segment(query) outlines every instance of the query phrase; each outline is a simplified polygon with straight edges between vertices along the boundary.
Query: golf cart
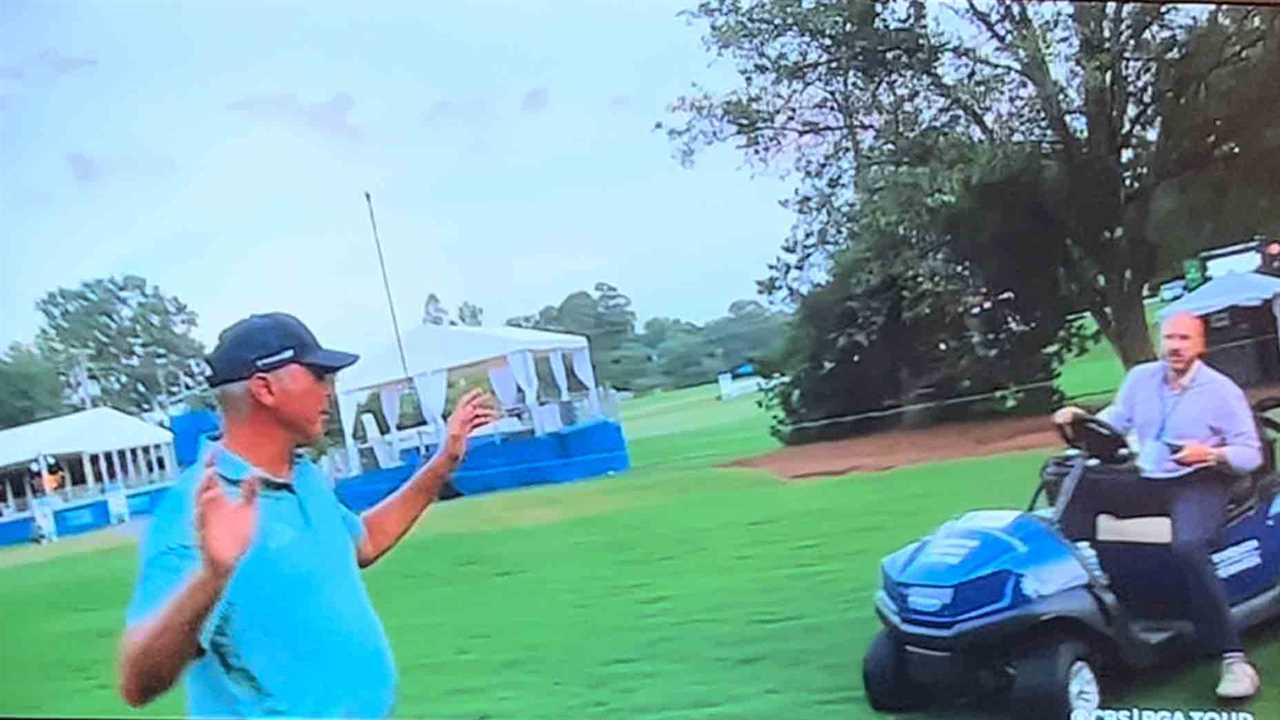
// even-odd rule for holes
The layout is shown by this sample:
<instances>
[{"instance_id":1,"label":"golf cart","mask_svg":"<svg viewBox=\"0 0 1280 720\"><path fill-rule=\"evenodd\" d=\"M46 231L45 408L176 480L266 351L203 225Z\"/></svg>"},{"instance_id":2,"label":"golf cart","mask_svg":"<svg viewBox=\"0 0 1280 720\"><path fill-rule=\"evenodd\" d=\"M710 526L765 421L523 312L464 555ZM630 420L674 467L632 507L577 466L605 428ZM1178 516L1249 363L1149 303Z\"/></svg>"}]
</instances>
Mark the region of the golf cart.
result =
<instances>
[{"instance_id":1,"label":"golf cart","mask_svg":"<svg viewBox=\"0 0 1280 720\"><path fill-rule=\"evenodd\" d=\"M882 587L875 596L876 611L884 625L867 650L863 663L864 687L872 708L884 711L910 711L978 695L1006 693L1013 717L1041 720L1069 720L1074 710L1091 711L1102 706L1103 678L1195 656L1196 640L1186 605L1189 593L1171 555L1172 524L1166 510L1146 498L1140 511L1117 511L1108 501L1150 497L1121 484L1142 483L1123 435L1096 417L1079 418L1063 436L1071 449L1045 462L1040 483L1026 511L984 510L969 512L939 527L933 534L886 557L881 563ZM1212 559L1225 587L1233 618L1242 631L1280 614L1280 519L1274 443L1280 424L1264 414L1280 406L1280 398L1269 398L1254 404L1265 462L1256 474L1233 481L1226 521L1213 547ZM1048 506L1036 509L1042 496Z\"/></svg>"}]
</instances>

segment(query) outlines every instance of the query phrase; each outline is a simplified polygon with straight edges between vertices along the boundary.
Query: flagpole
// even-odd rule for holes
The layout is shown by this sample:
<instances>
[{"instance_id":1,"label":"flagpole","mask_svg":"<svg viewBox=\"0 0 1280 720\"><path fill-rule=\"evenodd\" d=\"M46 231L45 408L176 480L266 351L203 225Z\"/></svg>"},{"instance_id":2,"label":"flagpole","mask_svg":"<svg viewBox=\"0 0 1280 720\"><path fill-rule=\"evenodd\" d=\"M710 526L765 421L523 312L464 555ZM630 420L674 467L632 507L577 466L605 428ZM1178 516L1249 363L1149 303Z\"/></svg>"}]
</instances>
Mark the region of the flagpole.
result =
<instances>
[{"instance_id":1,"label":"flagpole","mask_svg":"<svg viewBox=\"0 0 1280 720\"><path fill-rule=\"evenodd\" d=\"M398 349L403 372L406 379L410 378L407 362L397 318L391 293L382 250L379 237L370 193L367 190L364 194L366 199L373 236L377 250L385 291Z\"/></svg>"}]
</instances>

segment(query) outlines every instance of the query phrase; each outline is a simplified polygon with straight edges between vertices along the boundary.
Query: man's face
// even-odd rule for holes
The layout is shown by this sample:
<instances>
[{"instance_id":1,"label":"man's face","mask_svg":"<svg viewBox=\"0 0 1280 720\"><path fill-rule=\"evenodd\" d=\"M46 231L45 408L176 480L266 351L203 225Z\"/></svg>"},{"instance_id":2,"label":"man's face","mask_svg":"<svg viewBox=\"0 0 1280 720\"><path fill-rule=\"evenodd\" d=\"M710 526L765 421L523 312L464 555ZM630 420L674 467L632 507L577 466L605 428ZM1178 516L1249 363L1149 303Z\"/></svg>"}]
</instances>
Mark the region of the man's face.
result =
<instances>
[{"instance_id":1,"label":"man's face","mask_svg":"<svg viewBox=\"0 0 1280 720\"><path fill-rule=\"evenodd\" d=\"M298 364L290 364L268 374L270 385L270 407L280 425L290 431L297 443L301 445L312 443L323 436L329 415L333 390L333 376Z\"/></svg>"},{"instance_id":2,"label":"man's face","mask_svg":"<svg viewBox=\"0 0 1280 720\"><path fill-rule=\"evenodd\" d=\"M1204 334L1202 322L1198 318L1188 315L1176 315L1165 322L1162 327L1162 345L1164 358L1172 370L1179 373L1186 371L1190 366L1204 351Z\"/></svg>"}]
</instances>

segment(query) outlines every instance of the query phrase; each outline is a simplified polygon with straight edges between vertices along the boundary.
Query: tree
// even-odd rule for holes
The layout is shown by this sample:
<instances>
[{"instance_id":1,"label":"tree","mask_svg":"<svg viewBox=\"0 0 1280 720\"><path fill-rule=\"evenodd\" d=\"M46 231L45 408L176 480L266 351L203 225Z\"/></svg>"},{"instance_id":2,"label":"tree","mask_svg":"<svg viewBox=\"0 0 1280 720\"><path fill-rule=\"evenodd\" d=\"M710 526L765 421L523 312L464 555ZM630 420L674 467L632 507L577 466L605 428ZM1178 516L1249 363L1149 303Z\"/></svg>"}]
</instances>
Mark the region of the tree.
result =
<instances>
[{"instance_id":1,"label":"tree","mask_svg":"<svg viewBox=\"0 0 1280 720\"><path fill-rule=\"evenodd\" d=\"M682 388L713 382L723 367L722 353L709 339L703 329L695 326L679 328L668 334L655 349L656 367L664 388Z\"/></svg>"},{"instance_id":2,"label":"tree","mask_svg":"<svg viewBox=\"0 0 1280 720\"><path fill-rule=\"evenodd\" d=\"M426 325L450 325L457 324L450 317L447 309L438 296L434 293L430 293L425 301L424 306L422 323Z\"/></svg>"},{"instance_id":3,"label":"tree","mask_svg":"<svg viewBox=\"0 0 1280 720\"><path fill-rule=\"evenodd\" d=\"M645 322L639 338L642 343L651 348L656 348L675 333L696 332L699 327L695 324L674 318L656 317Z\"/></svg>"},{"instance_id":4,"label":"tree","mask_svg":"<svg viewBox=\"0 0 1280 720\"><path fill-rule=\"evenodd\" d=\"M1243 239L1256 234L1280 236L1280 205L1273 200L1280 191L1280 177L1273 171L1280 161L1280 133L1269 119L1280 105L1280 90L1272 80L1280 73L1280 22L1275 11L1253 13L1238 11L1212 16L1194 36L1172 77L1185 81L1207 75L1211 81L1177 93L1178 102L1167 102L1161 111L1162 139L1185 138L1179 147L1164 147L1161 156L1169 166L1160 173L1171 177L1151 193L1149 235L1169 240L1161 246L1159 269L1165 276L1181 274L1180 261L1206 247L1222 244L1224 239Z\"/></svg>"},{"instance_id":5,"label":"tree","mask_svg":"<svg viewBox=\"0 0 1280 720\"><path fill-rule=\"evenodd\" d=\"M651 349L634 339L626 340L621 346L603 354L593 353L599 379L612 387L641 392L667 386L667 378L661 374L654 362L654 354Z\"/></svg>"},{"instance_id":6,"label":"tree","mask_svg":"<svg viewBox=\"0 0 1280 720\"><path fill-rule=\"evenodd\" d=\"M614 286L601 282L594 286L595 295L582 290L570 294L557 306L546 306L537 314L514 317L507 320L506 325L580 334L588 338L596 361L599 382L628 388L636 379L650 374L651 353L635 340L635 313L630 309L631 300Z\"/></svg>"},{"instance_id":7,"label":"tree","mask_svg":"<svg viewBox=\"0 0 1280 720\"><path fill-rule=\"evenodd\" d=\"M564 329L560 326L558 307L548 305L535 314L514 317L508 319L505 324L509 326L554 331Z\"/></svg>"},{"instance_id":8,"label":"tree","mask_svg":"<svg viewBox=\"0 0 1280 720\"><path fill-rule=\"evenodd\" d=\"M457 312L458 322L463 325L468 326L481 326L483 322L484 309L470 302L464 301L459 307Z\"/></svg>"},{"instance_id":9,"label":"tree","mask_svg":"<svg viewBox=\"0 0 1280 720\"><path fill-rule=\"evenodd\" d=\"M635 312L631 310L631 300L612 285L602 282L595 284L597 313L596 322L596 331L592 337L593 342L604 352L609 352L617 348L634 337L636 316Z\"/></svg>"},{"instance_id":10,"label":"tree","mask_svg":"<svg viewBox=\"0 0 1280 720\"><path fill-rule=\"evenodd\" d=\"M901 421L904 416L871 412L956 396L983 395L1050 379L1054 354L1042 352L1043 338L1017 322L1016 312L991 313L1001 322L973 321L967 311L977 300L958 275L934 282L925 292L952 302L915 302L920 280L913 271L867 271L868 257L856 251L836 256L831 281L806 294L799 303L782 363L789 371L788 379L766 391L766 406L775 410L774 434L787 443L807 442L878 429ZM1010 393L1012 404L999 400L984 403L934 406L931 417L940 420L999 411L1044 412L1059 399L1051 388Z\"/></svg>"},{"instance_id":11,"label":"tree","mask_svg":"<svg viewBox=\"0 0 1280 720\"><path fill-rule=\"evenodd\" d=\"M707 342L716 349L721 366L716 373L745 362L757 361L775 357L781 350L790 323L784 314L771 311L756 300L739 300L732 303L728 309L728 315L709 322L703 330Z\"/></svg>"},{"instance_id":12,"label":"tree","mask_svg":"<svg viewBox=\"0 0 1280 720\"><path fill-rule=\"evenodd\" d=\"M580 291L569 294L555 310L555 327L561 330L591 337L594 346L595 337L600 330L600 309L598 300L585 291ZM596 346L597 350L603 351L605 349Z\"/></svg>"},{"instance_id":13,"label":"tree","mask_svg":"<svg viewBox=\"0 0 1280 720\"><path fill-rule=\"evenodd\" d=\"M63 401L63 386L55 366L33 349L18 343L13 343L5 355L0 357L0 430L58 416L68 409Z\"/></svg>"},{"instance_id":14,"label":"tree","mask_svg":"<svg viewBox=\"0 0 1280 720\"><path fill-rule=\"evenodd\" d=\"M197 314L176 297L168 296L142 278L132 275L87 281L75 289L58 288L36 303L46 322L37 332L36 344L40 354L55 366L65 385L69 384L82 367L99 386L103 403L130 413L163 408L167 398L200 388L204 380L200 367L204 352L202 344L191 335L197 324Z\"/></svg>"},{"instance_id":15,"label":"tree","mask_svg":"<svg viewBox=\"0 0 1280 720\"><path fill-rule=\"evenodd\" d=\"M647 321L641 333L635 333L636 316L630 298L608 283L597 283L594 296L584 290L571 293L557 306L546 306L539 313L511 318L508 325L574 333L589 337L599 380L616 387L642 391L658 388L678 388L713 382L719 372L747 360L770 357L779 351L788 321L787 315L769 309L756 300L739 300L731 304L728 316L714 320L705 327L675 318L653 318Z\"/></svg>"},{"instance_id":16,"label":"tree","mask_svg":"<svg viewBox=\"0 0 1280 720\"><path fill-rule=\"evenodd\" d=\"M1080 299L1127 366L1153 355L1142 304L1142 288L1160 270L1159 246L1167 241L1167 197L1192 178L1232 174L1276 153L1277 140L1267 121L1280 110L1280 84L1276 84L1280 11L1268 8L1217 8L1204 12L1160 4L1089 3L1037 4L969 1L962 7L925 4L922 0L816 4L706 0L688 15L707 23L706 47L735 65L742 83L724 93L701 90L677 100L671 110L680 119L666 130L686 163L704 146L735 142L753 168L793 170L799 183L788 205L797 220L761 290L779 302L794 304L829 278L837 255L858 242L856 216L886 207L873 202L880 184L896 172L940 168L940 136L996 154L1031 155L1039 161L1044 195L1037 201L1066 232L1040 242L1060 244L1061 266L1041 265L1041 275L1058 273L1068 293ZM942 183L930 203L942 207L955 200ZM1269 188L1255 188L1256 198L1274 192L1274 173Z\"/></svg>"}]
</instances>

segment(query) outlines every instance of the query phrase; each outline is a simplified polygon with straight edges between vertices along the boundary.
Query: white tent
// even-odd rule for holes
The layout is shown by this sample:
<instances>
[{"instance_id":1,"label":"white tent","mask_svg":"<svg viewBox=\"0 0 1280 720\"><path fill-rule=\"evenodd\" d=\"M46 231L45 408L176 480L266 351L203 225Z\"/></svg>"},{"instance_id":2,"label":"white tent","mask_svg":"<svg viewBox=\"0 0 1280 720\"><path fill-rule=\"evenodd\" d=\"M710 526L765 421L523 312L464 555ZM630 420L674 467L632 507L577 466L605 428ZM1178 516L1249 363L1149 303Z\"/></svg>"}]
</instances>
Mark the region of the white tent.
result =
<instances>
[{"instance_id":1,"label":"white tent","mask_svg":"<svg viewBox=\"0 0 1280 720\"><path fill-rule=\"evenodd\" d=\"M1176 313L1187 312L1197 315L1206 315L1233 306L1258 306L1271 303L1280 293L1280 278L1256 272L1227 273L1208 281L1202 286L1165 307L1157 314L1161 322Z\"/></svg>"},{"instance_id":2,"label":"white tent","mask_svg":"<svg viewBox=\"0 0 1280 720\"><path fill-rule=\"evenodd\" d=\"M100 407L0 431L0 467L28 464L46 456L80 456L85 470L86 480L91 486L95 482L93 457L98 456L98 467L110 469L116 477L136 481L161 479L160 464L170 472L176 470L173 452L173 437L171 432L109 407Z\"/></svg>"},{"instance_id":3,"label":"white tent","mask_svg":"<svg viewBox=\"0 0 1280 720\"><path fill-rule=\"evenodd\" d=\"M598 413L599 402L587 338L577 335L511 327L487 327L424 325L414 327L403 334L404 363L397 344L393 342L363 356L355 365L337 374L339 409L351 470L358 468L358 455L351 436L356 424L356 407L370 391L378 390L385 417L393 428L399 420L400 396L411 387L416 391L425 418L437 433L442 429L449 370L467 367L485 367L498 403L507 408L520 404L518 392L522 391L536 431L556 426L557 407L537 404L538 386L535 357L548 357L561 399L569 400L568 369L588 388L588 403Z\"/></svg>"},{"instance_id":4,"label":"white tent","mask_svg":"<svg viewBox=\"0 0 1280 720\"><path fill-rule=\"evenodd\" d=\"M569 352L588 349L587 338L576 335L513 327L484 327L429 325L423 324L406 331L402 336L406 361L410 376L472 365L524 351L543 353L554 351ZM355 365L339 373L337 380L339 392L375 389L387 383L406 379L396 343L392 342L361 358Z\"/></svg>"}]
</instances>

